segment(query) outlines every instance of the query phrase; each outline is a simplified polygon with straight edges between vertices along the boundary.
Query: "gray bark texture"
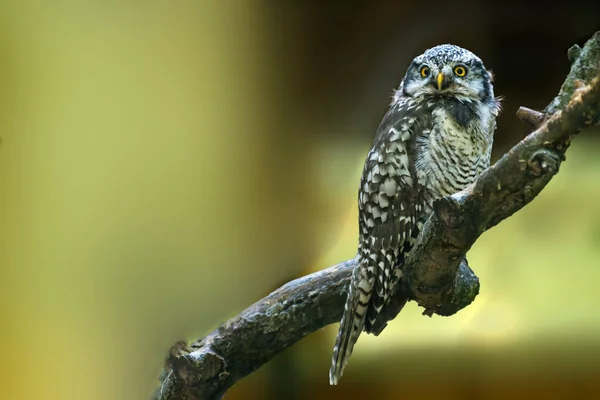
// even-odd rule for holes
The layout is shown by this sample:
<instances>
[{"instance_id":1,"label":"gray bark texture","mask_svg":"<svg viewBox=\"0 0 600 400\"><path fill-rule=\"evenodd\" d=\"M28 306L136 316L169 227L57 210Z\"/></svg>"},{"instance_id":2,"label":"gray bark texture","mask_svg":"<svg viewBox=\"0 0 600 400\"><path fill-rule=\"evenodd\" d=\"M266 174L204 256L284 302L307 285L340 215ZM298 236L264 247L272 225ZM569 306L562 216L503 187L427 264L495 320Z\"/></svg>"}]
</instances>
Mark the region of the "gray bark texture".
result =
<instances>
[{"instance_id":1,"label":"gray bark texture","mask_svg":"<svg viewBox=\"0 0 600 400\"><path fill-rule=\"evenodd\" d=\"M481 175L473 185L458 193L442 199L435 204L435 213L427 222L406 266L408 278L380 322L382 326L397 315L405 303L401 300L406 296L424 308L424 314L449 316L470 304L479 293L479 280L466 262L465 255L481 234L518 211L535 198L557 172L573 137L584 129L600 122L600 30L583 47L573 46L568 52L571 69L559 93L541 113L521 107L516 116L531 125L534 130ZM191 400L220 399L229 388L242 378L256 370L279 353L305 336L341 319L351 272L357 262L353 259L287 283L226 322L205 337L190 344L178 343L172 347L160 379L161 385L154 398L158 400Z\"/></svg>"}]
</instances>

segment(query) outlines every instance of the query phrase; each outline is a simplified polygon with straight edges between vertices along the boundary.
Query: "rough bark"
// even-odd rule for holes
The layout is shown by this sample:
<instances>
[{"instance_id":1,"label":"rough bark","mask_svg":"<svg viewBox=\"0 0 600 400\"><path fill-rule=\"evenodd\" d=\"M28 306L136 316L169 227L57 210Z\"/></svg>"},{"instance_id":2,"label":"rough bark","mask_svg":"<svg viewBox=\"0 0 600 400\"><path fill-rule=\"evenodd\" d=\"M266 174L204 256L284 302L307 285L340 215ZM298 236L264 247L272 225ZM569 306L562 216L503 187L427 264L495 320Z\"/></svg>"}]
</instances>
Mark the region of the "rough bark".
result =
<instances>
[{"instance_id":1,"label":"rough bark","mask_svg":"<svg viewBox=\"0 0 600 400\"><path fill-rule=\"evenodd\" d=\"M557 172L573 137L587 127L600 122L600 32L596 32L583 48L574 45L567 54L572 64L570 72L555 99L541 113L521 107L516 116L536 129L483 173L469 188L435 203L435 213L427 222L411 256L407 261L408 278L381 322L382 327L401 310L406 296L425 308L424 314L452 315L472 302L479 292L479 281L467 263L465 255L481 234L515 213L535 198ZM190 344L178 343L171 350L155 398L159 400L185 400L218 399L237 381L260 367L276 355L305 336L340 319L352 268L357 261L353 259L288 283L224 323L206 337Z\"/></svg>"}]
</instances>

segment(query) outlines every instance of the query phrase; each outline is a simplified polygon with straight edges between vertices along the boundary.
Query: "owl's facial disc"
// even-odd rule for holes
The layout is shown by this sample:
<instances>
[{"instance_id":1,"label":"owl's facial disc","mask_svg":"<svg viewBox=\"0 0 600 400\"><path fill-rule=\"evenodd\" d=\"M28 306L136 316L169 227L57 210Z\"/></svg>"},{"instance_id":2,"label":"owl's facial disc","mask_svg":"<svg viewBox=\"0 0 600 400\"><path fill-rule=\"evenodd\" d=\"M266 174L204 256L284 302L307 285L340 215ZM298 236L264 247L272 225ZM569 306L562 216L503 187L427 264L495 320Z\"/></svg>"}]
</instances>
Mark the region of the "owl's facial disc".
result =
<instances>
[{"instance_id":1,"label":"owl's facial disc","mask_svg":"<svg viewBox=\"0 0 600 400\"><path fill-rule=\"evenodd\" d=\"M417 97L422 96L445 96L486 100L493 97L490 75L479 58L469 51L453 45L441 45L430 49L421 55L415 58L408 69L402 84L402 88L405 95Z\"/></svg>"}]
</instances>

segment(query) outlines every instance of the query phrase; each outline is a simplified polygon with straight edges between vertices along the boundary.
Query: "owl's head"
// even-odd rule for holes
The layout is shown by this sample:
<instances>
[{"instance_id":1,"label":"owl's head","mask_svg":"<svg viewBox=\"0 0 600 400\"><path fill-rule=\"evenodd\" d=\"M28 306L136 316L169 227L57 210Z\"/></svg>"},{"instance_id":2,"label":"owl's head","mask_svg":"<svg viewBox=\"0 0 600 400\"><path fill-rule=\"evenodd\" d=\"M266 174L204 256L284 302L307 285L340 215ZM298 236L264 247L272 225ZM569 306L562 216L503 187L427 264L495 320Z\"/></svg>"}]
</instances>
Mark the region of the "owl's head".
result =
<instances>
[{"instance_id":1,"label":"owl's head","mask_svg":"<svg viewBox=\"0 0 600 400\"><path fill-rule=\"evenodd\" d=\"M445 44L436 46L427 50L413 60L408 69L400 87L404 95L413 97L428 96L455 97L470 100L477 100L485 102L494 100L492 81L492 74L486 70L481 59L471 52L455 45Z\"/></svg>"}]
</instances>

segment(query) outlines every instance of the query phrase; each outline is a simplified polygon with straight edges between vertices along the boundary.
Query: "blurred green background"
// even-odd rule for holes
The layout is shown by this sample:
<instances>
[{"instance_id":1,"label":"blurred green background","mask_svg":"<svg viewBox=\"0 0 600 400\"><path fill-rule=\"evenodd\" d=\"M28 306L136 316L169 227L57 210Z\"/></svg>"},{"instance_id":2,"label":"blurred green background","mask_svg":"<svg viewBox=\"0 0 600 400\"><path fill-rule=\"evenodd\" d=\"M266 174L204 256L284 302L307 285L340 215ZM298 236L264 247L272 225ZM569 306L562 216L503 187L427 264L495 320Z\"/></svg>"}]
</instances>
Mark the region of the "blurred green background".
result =
<instances>
[{"instance_id":1,"label":"blurred green background","mask_svg":"<svg viewBox=\"0 0 600 400\"><path fill-rule=\"evenodd\" d=\"M519 105L542 109L556 93L569 67L565 50L574 43L582 44L600 25L600 3L573 1L561 6L522 2L282 1L53 1L4 0L0 7L0 309L2 314L0 384L1 399L148 399L153 392L168 348L176 341L197 339L286 281L352 257L356 248L356 191L362 164L378 123L410 60L429 46L450 41L473 50L496 73L495 92L506 97L493 155L496 159L528 131L513 115ZM533 203L481 237L468 256L483 286L476 302L452 318L424 318L413 303L378 337L362 335L340 387L329 388L327 375L337 324L314 333L235 386L225 399L357 399L361 398L408 399L599 398L600 352L600 206L600 132L590 130L577 137L559 174Z\"/></svg>"}]
</instances>

